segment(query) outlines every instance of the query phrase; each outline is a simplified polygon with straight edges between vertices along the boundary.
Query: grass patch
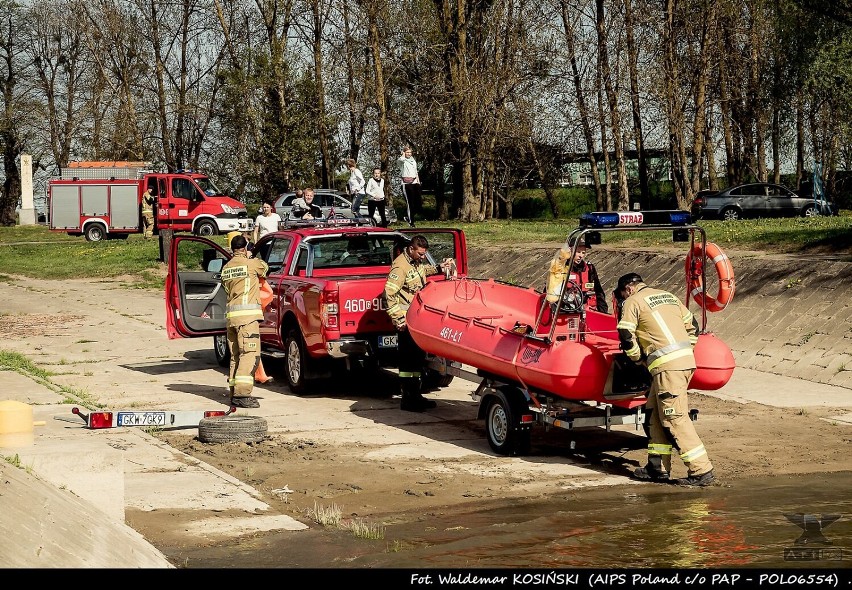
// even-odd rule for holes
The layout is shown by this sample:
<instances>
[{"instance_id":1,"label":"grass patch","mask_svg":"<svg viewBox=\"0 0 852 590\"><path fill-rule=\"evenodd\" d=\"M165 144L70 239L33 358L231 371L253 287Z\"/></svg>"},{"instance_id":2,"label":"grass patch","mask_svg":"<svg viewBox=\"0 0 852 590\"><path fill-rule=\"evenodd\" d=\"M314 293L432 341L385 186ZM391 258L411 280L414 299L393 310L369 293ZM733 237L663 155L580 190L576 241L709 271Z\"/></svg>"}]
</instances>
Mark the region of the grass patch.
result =
<instances>
[{"instance_id":1,"label":"grass patch","mask_svg":"<svg viewBox=\"0 0 852 590\"><path fill-rule=\"evenodd\" d=\"M355 537L371 540L379 540L384 539L385 531L384 526L380 524L372 523L360 518L356 518L348 522L345 527L352 532Z\"/></svg>"},{"instance_id":2,"label":"grass patch","mask_svg":"<svg viewBox=\"0 0 852 590\"><path fill-rule=\"evenodd\" d=\"M342 513L340 508L334 503L329 507L325 507L320 505L315 502L314 505L313 510L310 511L309 516L318 524L325 526L339 527L342 519Z\"/></svg>"},{"instance_id":3,"label":"grass patch","mask_svg":"<svg viewBox=\"0 0 852 590\"><path fill-rule=\"evenodd\" d=\"M14 371L29 378L50 390L64 395L61 403L81 405L88 409L102 408L103 404L98 403L87 391L53 383L50 378L58 374L43 369L33 364L27 357L16 352L8 351L0 351L0 370Z\"/></svg>"},{"instance_id":4,"label":"grass patch","mask_svg":"<svg viewBox=\"0 0 852 590\"><path fill-rule=\"evenodd\" d=\"M5 456L3 457L6 462L16 468L23 469L29 474L32 474L32 465L23 466L20 458L18 454L13 455L15 456Z\"/></svg>"},{"instance_id":5,"label":"grass patch","mask_svg":"<svg viewBox=\"0 0 852 590\"><path fill-rule=\"evenodd\" d=\"M110 240L94 243L49 230L43 226L0 227L0 281L14 281L19 276L43 279L91 278L96 279L122 279L120 284L126 288L161 290L164 285L164 264L159 261L159 242L132 235L126 240ZM697 222L706 230L708 240L730 251L762 251L796 253L816 251L823 253L852 253L852 212L843 211L841 216L827 217L740 220L728 222L711 220ZM592 202L567 198L565 207L560 196L561 219L532 219L492 220L481 223L462 223L457 220L441 222L429 220L418 222L424 227L464 229L471 250L480 246L547 242L562 244L570 231L578 227L578 216L594 209ZM602 235L604 244L645 249L671 245L671 231L655 232L619 232ZM199 256L182 262L182 267L197 269ZM214 241L225 246L225 236L217 236ZM60 260L73 260L73 263L56 263ZM534 199L531 193L523 198Z\"/></svg>"}]
</instances>

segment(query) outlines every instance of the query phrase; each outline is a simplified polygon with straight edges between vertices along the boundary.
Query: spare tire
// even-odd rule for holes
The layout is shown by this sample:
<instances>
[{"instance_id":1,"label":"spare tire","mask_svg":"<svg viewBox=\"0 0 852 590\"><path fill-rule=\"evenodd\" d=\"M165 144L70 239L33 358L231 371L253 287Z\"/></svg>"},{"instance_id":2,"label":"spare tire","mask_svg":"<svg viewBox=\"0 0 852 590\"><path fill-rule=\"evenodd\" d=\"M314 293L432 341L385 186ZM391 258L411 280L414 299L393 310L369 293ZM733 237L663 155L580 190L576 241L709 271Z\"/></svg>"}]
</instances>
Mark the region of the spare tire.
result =
<instances>
[{"instance_id":1,"label":"spare tire","mask_svg":"<svg viewBox=\"0 0 852 590\"><path fill-rule=\"evenodd\" d=\"M206 443L221 442L260 442L266 437L268 430L267 420L261 416L238 415L223 416L206 418L201 419L199 423L199 440Z\"/></svg>"}]
</instances>

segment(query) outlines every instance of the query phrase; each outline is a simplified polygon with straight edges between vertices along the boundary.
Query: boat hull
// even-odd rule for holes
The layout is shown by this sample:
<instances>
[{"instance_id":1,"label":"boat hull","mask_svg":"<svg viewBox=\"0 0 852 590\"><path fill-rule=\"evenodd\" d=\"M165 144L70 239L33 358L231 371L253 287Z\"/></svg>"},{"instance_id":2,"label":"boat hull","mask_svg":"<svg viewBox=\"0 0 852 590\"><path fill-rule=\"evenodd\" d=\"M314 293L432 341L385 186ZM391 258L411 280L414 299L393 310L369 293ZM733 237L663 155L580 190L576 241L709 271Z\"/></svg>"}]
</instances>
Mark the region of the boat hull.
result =
<instances>
[{"instance_id":1,"label":"boat hull","mask_svg":"<svg viewBox=\"0 0 852 590\"><path fill-rule=\"evenodd\" d=\"M551 331L550 322L535 327L542 306L548 307L542 315L548 319L550 306L543 292L489 280L461 280L431 282L418 293L407 313L407 326L414 340L426 352L477 368L482 372L516 383L529 390L575 401L594 401L628 407L644 404L648 386L638 383L626 390L612 390L614 360L621 354L614 316L589 310L583 319L579 313L561 313L556 316L556 327ZM695 350L697 369L690 384L693 389L717 390L727 383L736 364L730 350L721 340L709 333L700 335Z\"/></svg>"}]
</instances>

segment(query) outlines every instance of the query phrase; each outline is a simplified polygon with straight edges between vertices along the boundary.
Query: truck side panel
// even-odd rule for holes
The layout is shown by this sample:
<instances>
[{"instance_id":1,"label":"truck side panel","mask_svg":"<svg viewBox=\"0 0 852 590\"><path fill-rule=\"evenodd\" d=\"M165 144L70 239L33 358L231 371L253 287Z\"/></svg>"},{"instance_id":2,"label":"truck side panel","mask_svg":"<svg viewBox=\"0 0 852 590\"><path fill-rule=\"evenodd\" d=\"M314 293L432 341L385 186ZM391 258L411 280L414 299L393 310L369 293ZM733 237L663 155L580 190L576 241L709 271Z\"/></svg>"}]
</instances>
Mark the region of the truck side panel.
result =
<instances>
[{"instance_id":1,"label":"truck side panel","mask_svg":"<svg viewBox=\"0 0 852 590\"><path fill-rule=\"evenodd\" d=\"M67 186L55 185L50 188L49 215L50 228L60 230L70 230L79 229L80 219L80 205L79 190L78 186Z\"/></svg>"},{"instance_id":2,"label":"truck side panel","mask_svg":"<svg viewBox=\"0 0 852 590\"><path fill-rule=\"evenodd\" d=\"M86 217L104 217L109 215L109 210L108 197L109 193L107 185L85 185L81 187L82 215Z\"/></svg>"},{"instance_id":3,"label":"truck side panel","mask_svg":"<svg viewBox=\"0 0 852 590\"><path fill-rule=\"evenodd\" d=\"M140 215L138 185L113 185L110 190L110 213L111 225L110 229L137 230L140 228Z\"/></svg>"}]
</instances>

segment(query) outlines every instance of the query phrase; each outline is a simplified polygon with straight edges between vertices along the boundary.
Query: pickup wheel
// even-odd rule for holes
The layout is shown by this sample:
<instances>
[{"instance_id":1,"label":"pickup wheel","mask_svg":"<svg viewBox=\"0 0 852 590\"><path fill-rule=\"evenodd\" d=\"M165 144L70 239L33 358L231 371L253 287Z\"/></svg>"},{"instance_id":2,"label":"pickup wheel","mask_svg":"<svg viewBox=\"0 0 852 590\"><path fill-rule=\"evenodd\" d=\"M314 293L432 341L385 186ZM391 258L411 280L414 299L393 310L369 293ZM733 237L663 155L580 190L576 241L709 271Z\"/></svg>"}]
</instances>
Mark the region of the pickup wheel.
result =
<instances>
[{"instance_id":1,"label":"pickup wheel","mask_svg":"<svg viewBox=\"0 0 852 590\"><path fill-rule=\"evenodd\" d=\"M485 415L486 429L488 442L493 451L501 455L523 455L529 452L532 433L528 430L520 430L516 428L519 418L518 413L512 405L503 397L494 395L489 400Z\"/></svg>"},{"instance_id":2,"label":"pickup wheel","mask_svg":"<svg viewBox=\"0 0 852 590\"><path fill-rule=\"evenodd\" d=\"M288 332L285 343L286 363L285 370L289 388L292 392L297 394L305 392L308 388L307 383L306 374L308 370L309 359L304 340L299 330L293 329Z\"/></svg>"},{"instance_id":3,"label":"pickup wheel","mask_svg":"<svg viewBox=\"0 0 852 590\"><path fill-rule=\"evenodd\" d=\"M205 220L200 222L196 225L195 232L196 236L209 237L218 235L218 228L213 222Z\"/></svg>"},{"instance_id":4,"label":"pickup wheel","mask_svg":"<svg viewBox=\"0 0 852 590\"><path fill-rule=\"evenodd\" d=\"M213 336L213 348L217 363L220 367L229 367L230 363L230 351L226 333L224 334Z\"/></svg>"},{"instance_id":5,"label":"pickup wheel","mask_svg":"<svg viewBox=\"0 0 852 590\"><path fill-rule=\"evenodd\" d=\"M85 240L92 242L98 242L104 240L106 236L106 232L103 226L98 223L92 223L86 227L85 234Z\"/></svg>"}]
</instances>

